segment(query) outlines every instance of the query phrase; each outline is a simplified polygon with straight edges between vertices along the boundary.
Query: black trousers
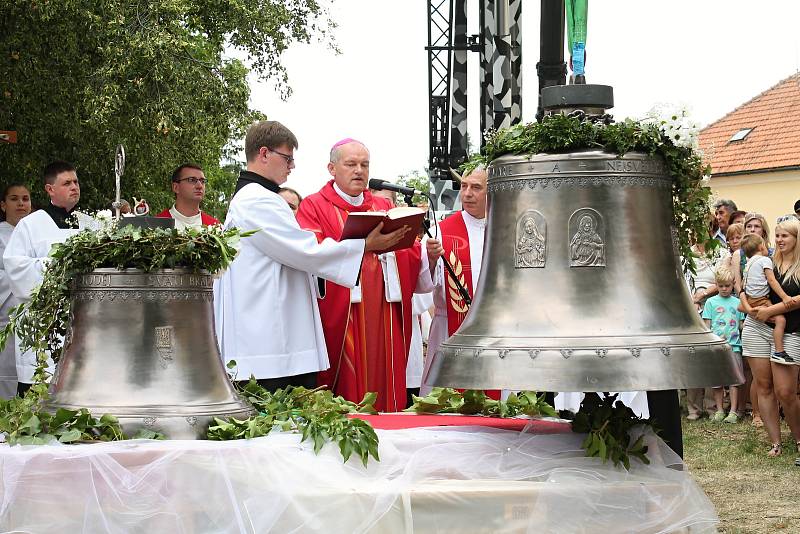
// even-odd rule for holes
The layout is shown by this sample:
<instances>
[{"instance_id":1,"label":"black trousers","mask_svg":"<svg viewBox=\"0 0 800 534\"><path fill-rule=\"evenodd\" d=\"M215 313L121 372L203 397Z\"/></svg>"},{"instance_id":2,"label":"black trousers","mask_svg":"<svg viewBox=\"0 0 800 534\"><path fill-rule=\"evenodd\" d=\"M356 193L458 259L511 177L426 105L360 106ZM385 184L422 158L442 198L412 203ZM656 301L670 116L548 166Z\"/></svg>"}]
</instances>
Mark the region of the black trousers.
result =
<instances>
[{"instance_id":1,"label":"black trousers","mask_svg":"<svg viewBox=\"0 0 800 534\"><path fill-rule=\"evenodd\" d=\"M661 429L660 436L673 451L683 458L683 440L681 424L681 415L677 390L665 390L661 391L651 391L647 392L648 404L651 419L657 427Z\"/></svg>"},{"instance_id":2,"label":"black trousers","mask_svg":"<svg viewBox=\"0 0 800 534\"><path fill-rule=\"evenodd\" d=\"M28 383L24 383L18 382L17 393L18 396L23 397L28 390L32 387L32 384Z\"/></svg>"},{"instance_id":3,"label":"black trousers","mask_svg":"<svg viewBox=\"0 0 800 534\"><path fill-rule=\"evenodd\" d=\"M413 403L413 397L411 396L419 396L420 392L420 388L407 388L407 397L406 408L410 407Z\"/></svg>"},{"instance_id":4,"label":"black trousers","mask_svg":"<svg viewBox=\"0 0 800 534\"><path fill-rule=\"evenodd\" d=\"M317 372L303 374L284 377L261 379L257 379L257 383L266 390L273 393L279 389L284 389L290 386L298 387L301 386L309 389L313 389L317 387ZM244 381L238 381L238 384L242 387L249 383L249 379Z\"/></svg>"}]
</instances>

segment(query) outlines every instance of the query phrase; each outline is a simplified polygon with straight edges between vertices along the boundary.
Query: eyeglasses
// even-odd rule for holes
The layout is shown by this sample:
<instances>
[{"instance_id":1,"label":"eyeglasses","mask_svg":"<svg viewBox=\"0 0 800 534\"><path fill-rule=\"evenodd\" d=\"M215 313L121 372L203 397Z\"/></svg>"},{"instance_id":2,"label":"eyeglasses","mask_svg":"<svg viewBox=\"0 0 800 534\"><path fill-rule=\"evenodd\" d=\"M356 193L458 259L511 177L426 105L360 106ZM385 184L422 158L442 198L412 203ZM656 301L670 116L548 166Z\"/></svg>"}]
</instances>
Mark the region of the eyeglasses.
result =
<instances>
[{"instance_id":1,"label":"eyeglasses","mask_svg":"<svg viewBox=\"0 0 800 534\"><path fill-rule=\"evenodd\" d=\"M752 212L748 212L750 213L745 214L745 221L748 221L752 219L764 219L763 215L756 213Z\"/></svg>"},{"instance_id":2,"label":"eyeglasses","mask_svg":"<svg viewBox=\"0 0 800 534\"><path fill-rule=\"evenodd\" d=\"M207 178L193 177L185 177L187 178L183 178L175 180L176 183L179 183L185 181L193 185L195 185L199 183L203 185L205 185L207 180L205 179Z\"/></svg>"},{"instance_id":3,"label":"eyeglasses","mask_svg":"<svg viewBox=\"0 0 800 534\"><path fill-rule=\"evenodd\" d=\"M782 216L778 217L776 222L779 224L780 223L790 220L798 220L798 219L797 215L793 214L789 214Z\"/></svg>"},{"instance_id":4,"label":"eyeglasses","mask_svg":"<svg viewBox=\"0 0 800 534\"><path fill-rule=\"evenodd\" d=\"M268 147L263 147L265 148L269 151L275 153L284 158L287 164L287 165L291 165L294 161L294 157L290 155L282 153L282 152L272 149Z\"/></svg>"}]
</instances>

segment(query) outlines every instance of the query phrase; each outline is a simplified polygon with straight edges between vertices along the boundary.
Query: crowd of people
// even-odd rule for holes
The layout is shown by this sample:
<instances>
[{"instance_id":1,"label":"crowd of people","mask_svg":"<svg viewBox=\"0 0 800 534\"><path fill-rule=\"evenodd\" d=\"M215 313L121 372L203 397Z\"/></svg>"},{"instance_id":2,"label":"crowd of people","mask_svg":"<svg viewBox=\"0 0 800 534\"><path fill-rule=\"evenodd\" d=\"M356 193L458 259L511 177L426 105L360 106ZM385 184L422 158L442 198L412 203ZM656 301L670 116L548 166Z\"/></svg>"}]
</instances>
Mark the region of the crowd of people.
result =
<instances>
[{"instance_id":1,"label":"crowd of people","mask_svg":"<svg viewBox=\"0 0 800 534\"><path fill-rule=\"evenodd\" d=\"M782 416L800 453L800 251L797 244L800 231L800 200L794 204L792 213L777 219L774 233L770 233L769 222L759 213L740 211L732 200L717 200L708 232L720 245L708 251L701 241L693 247L697 258L696 272L687 279L698 311L710 329L729 343L735 353L741 357L747 383L729 388L726 399L724 387L712 388L712 394L703 389L687 390L686 395L687 419L692 420L708 415L715 421L722 423L739 423L745 416L749 404L752 424L765 429L771 445L767 454L773 458L783 453L780 422Z\"/></svg>"},{"instance_id":2,"label":"crowd of people","mask_svg":"<svg viewBox=\"0 0 800 534\"><path fill-rule=\"evenodd\" d=\"M294 168L297 137L279 121L259 121L248 129L245 141L246 168L241 171L223 224L201 210L206 181L202 167L187 163L176 168L170 181L176 202L157 216L173 218L177 228L219 224L258 232L242 241L240 254L214 286L215 330L223 360L236 362L236 380L255 379L269 391L288 386L326 386L349 400L358 401L368 392L378 392L376 409L395 412L408 406L411 393L428 392L422 384L423 364L429 366L440 343L456 331L468 312L465 293L472 299L480 273L486 218L487 172L481 167L461 178L460 196L463 209L440 223L436 238L418 239L408 248L387 252L414 228L404 227L383 235L380 224L363 239L341 239L344 225L351 213L383 211L393 207L393 200L368 189L370 154L364 143L348 137L332 145L327 171L331 177L321 190L305 198L283 185ZM697 269L688 281L697 309L710 329L728 341L742 360L749 382L729 388L688 390L685 398L690 421L708 414L719 423L739 423L751 406L753 424L764 426L771 442L770 456L781 455L780 418L782 414L800 448L800 403L798 399L798 370L800 366L800 251L798 244L800 201L794 206L796 213L779 219L773 235L763 215L740 211L732 201L717 201L709 232L720 245L706 249L702 239L695 246ZM0 320L7 321L10 308L27 299L41 280L51 246L76 232L72 216L81 197L76 167L58 160L45 167L42 184L51 202L32 214L30 192L24 184L8 185L2 195L0 298ZM23 394L32 381L35 358L8 344L0 359L0 396ZM427 358L423 358L425 316L431 316ZM457 268L458 280L443 268L444 259Z\"/></svg>"}]
</instances>

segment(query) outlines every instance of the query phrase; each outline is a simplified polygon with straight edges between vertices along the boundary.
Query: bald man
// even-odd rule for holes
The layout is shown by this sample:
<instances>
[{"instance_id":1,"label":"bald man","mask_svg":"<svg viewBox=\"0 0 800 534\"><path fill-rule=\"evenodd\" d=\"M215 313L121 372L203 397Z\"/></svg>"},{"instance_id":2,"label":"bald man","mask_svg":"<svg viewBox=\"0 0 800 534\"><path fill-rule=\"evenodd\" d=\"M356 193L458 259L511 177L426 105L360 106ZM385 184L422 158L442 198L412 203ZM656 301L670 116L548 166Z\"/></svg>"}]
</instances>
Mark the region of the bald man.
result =
<instances>
[{"instance_id":1,"label":"bald man","mask_svg":"<svg viewBox=\"0 0 800 534\"><path fill-rule=\"evenodd\" d=\"M411 248L382 254L366 253L362 261L359 285L352 289L325 280L324 297L319 300L320 316L322 320L331 368L319 376L319 383L329 385L335 393L358 403L367 392L378 392L376 407L380 411L398 411L406 407L406 367L411 340L412 296L414 292L428 292L433 288L426 270L421 269L421 250L418 241ZM375 196L368 190L370 153L363 143L349 138L336 143L331 150L328 171L332 178L321 190L303 200L296 216L300 226L315 233L320 241L326 238L340 239L347 216L352 212L384 211L393 207L387 199Z\"/></svg>"}]
</instances>

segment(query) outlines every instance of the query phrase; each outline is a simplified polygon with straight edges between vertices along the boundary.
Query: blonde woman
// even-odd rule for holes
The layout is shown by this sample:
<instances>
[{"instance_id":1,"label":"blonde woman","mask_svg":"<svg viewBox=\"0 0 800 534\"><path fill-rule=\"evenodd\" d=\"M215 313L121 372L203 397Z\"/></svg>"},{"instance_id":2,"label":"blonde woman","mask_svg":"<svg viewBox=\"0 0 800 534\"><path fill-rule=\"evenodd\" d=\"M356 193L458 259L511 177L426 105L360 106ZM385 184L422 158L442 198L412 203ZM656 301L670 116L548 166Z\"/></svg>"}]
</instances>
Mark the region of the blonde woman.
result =
<instances>
[{"instance_id":1,"label":"blonde woman","mask_svg":"<svg viewBox=\"0 0 800 534\"><path fill-rule=\"evenodd\" d=\"M744 230L744 234L754 233L760 235L765 242L771 257L774 250L771 248L769 232L769 226L763 215L756 213L748 213L745 215ZM742 289L742 275L747 259L741 250L732 251L731 262L735 278L734 285L737 297Z\"/></svg>"},{"instance_id":2,"label":"blonde woman","mask_svg":"<svg viewBox=\"0 0 800 534\"><path fill-rule=\"evenodd\" d=\"M774 256L774 274L783 289L792 299L790 303L784 304L774 297L770 300L779 303L754 309L745 321L743 332L743 355L748 358L753 375L764 425L772 444L769 455L776 456L781 454L780 424L777 403L783 407L785 419L791 430L795 442L800 448L800 406L797 395L798 373L800 369L800 249L797 244L800 233L800 222L792 219L778 223L775 231L776 249ZM769 359L773 351L772 330L765 323L770 317L784 313L787 323L784 343L788 358L784 363Z\"/></svg>"}]
</instances>

